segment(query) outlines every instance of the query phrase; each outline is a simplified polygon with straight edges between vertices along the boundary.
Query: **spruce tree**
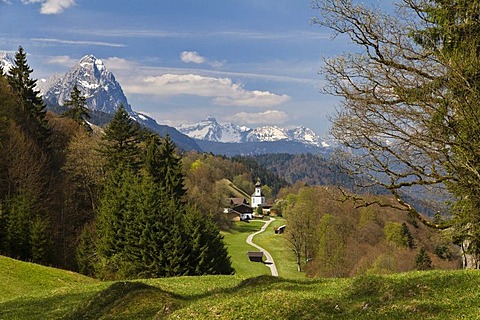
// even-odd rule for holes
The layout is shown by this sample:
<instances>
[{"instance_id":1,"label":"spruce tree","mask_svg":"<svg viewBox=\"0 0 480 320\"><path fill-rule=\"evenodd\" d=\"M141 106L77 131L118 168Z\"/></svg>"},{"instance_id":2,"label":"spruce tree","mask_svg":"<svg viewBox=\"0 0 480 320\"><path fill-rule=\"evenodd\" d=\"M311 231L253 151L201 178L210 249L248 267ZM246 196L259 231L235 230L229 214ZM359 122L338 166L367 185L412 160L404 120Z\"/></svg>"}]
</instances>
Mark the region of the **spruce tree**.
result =
<instances>
[{"instance_id":1,"label":"spruce tree","mask_svg":"<svg viewBox=\"0 0 480 320\"><path fill-rule=\"evenodd\" d=\"M31 233L30 237L31 247L31 256L32 262L36 263L45 264L49 261L49 254L51 246L50 243L50 239L47 233L49 225L47 220L37 215L31 222Z\"/></svg>"},{"instance_id":2,"label":"spruce tree","mask_svg":"<svg viewBox=\"0 0 480 320\"><path fill-rule=\"evenodd\" d=\"M191 242L190 247L190 275L224 274L226 275L235 273L231 265L231 261L224 243L223 238L212 218L201 214L198 210L187 205L185 217L185 229L188 233Z\"/></svg>"},{"instance_id":3,"label":"spruce tree","mask_svg":"<svg viewBox=\"0 0 480 320\"><path fill-rule=\"evenodd\" d=\"M72 119L77 123L82 126L88 131L92 130L85 119L90 119L89 110L86 106L86 99L81 93L76 84L73 88L70 94L70 100L65 101L64 106L68 108L63 114L63 116L68 117Z\"/></svg>"},{"instance_id":4,"label":"spruce tree","mask_svg":"<svg viewBox=\"0 0 480 320\"><path fill-rule=\"evenodd\" d=\"M129 166L121 163L110 173L106 182L101 200L95 227L97 236L96 247L98 258L96 269L99 276L105 278L115 277L121 272L128 260L124 253L130 239L126 239L128 234L127 229L131 227L133 216L137 211L138 181L138 177Z\"/></svg>"},{"instance_id":5,"label":"spruce tree","mask_svg":"<svg viewBox=\"0 0 480 320\"><path fill-rule=\"evenodd\" d=\"M50 130L45 115L46 113L45 106L38 90L35 89L36 85L36 80L29 77L33 71L29 66L27 62L27 57L21 45L15 55L14 65L8 72L7 76L8 82L20 99L21 110L20 111L21 116L19 120L22 126L31 136L36 138L46 146L50 134Z\"/></svg>"},{"instance_id":6,"label":"spruce tree","mask_svg":"<svg viewBox=\"0 0 480 320\"><path fill-rule=\"evenodd\" d=\"M31 234L31 223L33 216L31 209L31 206L28 199L25 194L19 194L8 200L8 232L7 236L8 248L8 254L9 256L23 260L30 260L32 256L30 232Z\"/></svg>"},{"instance_id":7,"label":"spruce tree","mask_svg":"<svg viewBox=\"0 0 480 320\"><path fill-rule=\"evenodd\" d=\"M167 134L163 140L160 151L159 158L159 170L158 174L161 179L160 183L167 194L169 194L178 200L179 200L185 195L184 179L185 179L182 168L181 158L175 153L175 145L171 140L169 135Z\"/></svg>"},{"instance_id":8,"label":"spruce tree","mask_svg":"<svg viewBox=\"0 0 480 320\"><path fill-rule=\"evenodd\" d=\"M161 149L161 141L158 135L152 134L147 140L147 144L145 154L145 161L144 165L146 173L153 179L154 183L160 184L163 178L162 174L163 174L164 170L162 170L161 157L160 151Z\"/></svg>"},{"instance_id":9,"label":"spruce tree","mask_svg":"<svg viewBox=\"0 0 480 320\"><path fill-rule=\"evenodd\" d=\"M106 127L102 145L100 151L105 157L109 168L113 168L121 164L129 166L135 170L139 168L140 153L139 149L140 135L140 131L138 123L134 121L126 111L124 107L120 106L110 123Z\"/></svg>"}]
</instances>

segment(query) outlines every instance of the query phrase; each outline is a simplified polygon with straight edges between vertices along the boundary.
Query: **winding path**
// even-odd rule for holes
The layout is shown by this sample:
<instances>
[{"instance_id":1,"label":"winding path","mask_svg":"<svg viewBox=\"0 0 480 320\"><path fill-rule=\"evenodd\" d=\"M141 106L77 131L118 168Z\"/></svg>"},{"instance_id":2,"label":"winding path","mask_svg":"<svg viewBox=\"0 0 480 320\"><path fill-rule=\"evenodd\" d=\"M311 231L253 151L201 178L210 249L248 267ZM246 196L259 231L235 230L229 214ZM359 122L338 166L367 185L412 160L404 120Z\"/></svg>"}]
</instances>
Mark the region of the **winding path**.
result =
<instances>
[{"instance_id":1,"label":"winding path","mask_svg":"<svg viewBox=\"0 0 480 320\"><path fill-rule=\"evenodd\" d=\"M267 251L261 247L253 243L253 237L258 234L264 232L265 230L271 222L275 220L274 218L270 218L270 220L266 221L260 230L256 232L249 235L246 240L247 244L248 244L256 248L260 251L263 252L267 259L264 263L266 266L270 268L272 276L278 276L278 272L274 261L273 258L268 251Z\"/></svg>"}]
</instances>

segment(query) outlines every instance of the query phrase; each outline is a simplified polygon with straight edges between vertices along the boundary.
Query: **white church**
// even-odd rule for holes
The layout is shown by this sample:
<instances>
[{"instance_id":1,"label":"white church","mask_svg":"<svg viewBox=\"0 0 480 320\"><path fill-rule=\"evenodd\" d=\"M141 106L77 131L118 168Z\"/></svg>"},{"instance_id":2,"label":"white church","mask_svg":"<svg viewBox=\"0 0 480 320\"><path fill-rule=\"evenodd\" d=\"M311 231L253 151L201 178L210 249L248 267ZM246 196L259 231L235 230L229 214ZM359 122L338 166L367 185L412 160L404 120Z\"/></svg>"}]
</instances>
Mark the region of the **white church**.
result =
<instances>
[{"instance_id":1,"label":"white church","mask_svg":"<svg viewBox=\"0 0 480 320\"><path fill-rule=\"evenodd\" d=\"M261 183L259 179L258 179L256 184L255 185L255 190L251 197L251 207L254 209L260 206L261 207L262 207L266 204L265 200L265 196L262 194L261 189Z\"/></svg>"}]
</instances>

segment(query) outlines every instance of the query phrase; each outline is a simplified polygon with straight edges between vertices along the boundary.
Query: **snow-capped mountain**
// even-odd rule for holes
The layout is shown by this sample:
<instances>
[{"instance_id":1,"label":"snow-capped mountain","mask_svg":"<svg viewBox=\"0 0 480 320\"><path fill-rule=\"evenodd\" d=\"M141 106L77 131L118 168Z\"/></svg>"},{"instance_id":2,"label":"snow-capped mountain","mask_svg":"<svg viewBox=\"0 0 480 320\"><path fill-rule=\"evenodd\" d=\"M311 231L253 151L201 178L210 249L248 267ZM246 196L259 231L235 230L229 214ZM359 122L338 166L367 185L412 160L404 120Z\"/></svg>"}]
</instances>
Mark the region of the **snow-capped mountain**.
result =
<instances>
[{"instance_id":1,"label":"snow-capped mountain","mask_svg":"<svg viewBox=\"0 0 480 320\"><path fill-rule=\"evenodd\" d=\"M267 142L286 140L292 140L290 136L288 135L288 131L282 128L275 126L265 126L263 127L259 127L252 130L248 133L247 137L247 141L252 142L256 142L269 141Z\"/></svg>"},{"instance_id":2,"label":"snow-capped mountain","mask_svg":"<svg viewBox=\"0 0 480 320\"><path fill-rule=\"evenodd\" d=\"M87 105L92 110L100 111L108 113L114 113L122 103L128 113L132 113L131 105L129 105L121 87L111 72L107 70L102 60L92 55L86 55L72 68L65 75L55 75L45 81L39 81L37 84L46 104L63 105L65 101L70 99L70 94L75 84L81 92L86 98Z\"/></svg>"},{"instance_id":3,"label":"snow-capped mountain","mask_svg":"<svg viewBox=\"0 0 480 320\"><path fill-rule=\"evenodd\" d=\"M9 54L0 52L0 65L3 69L5 73L6 72L11 68L13 67L14 63L14 57Z\"/></svg>"},{"instance_id":4,"label":"snow-capped mountain","mask_svg":"<svg viewBox=\"0 0 480 320\"><path fill-rule=\"evenodd\" d=\"M236 125L230 122L224 123L218 123L214 116L210 116L198 123L190 125L181 125L176 129L194 139L214 142L235 143L258 142L291 141L298 142L304 144L320 147L325 145L311 129L301 126L290 130L274 126L266 126L255 128L249 128L242 126Z\"/></svg>"},{"instance_id":5,"label":"snow-capped mountain","mask_svg":"<svg viewBox=\"0 0 480 320\"><path fill-rule=\"evenodd\" d=\"M168 133L174 142L181 148L185 150L201 150L194 140L180 133L174 128L164 125L159 125L154 119L140 113L134 111L128 102L120 84L116 81L115 77L106 67L102 60L92 55L86 55L73 67L66 73L60 75L56 74L47 79L43 79L37 82L37 87L40 91L45 103L52 106L63 105L65 101L70 99L70 94L75 84L85 98L87 107L91 110L112 114L122 105L132 118L141 124L163 136Z\"/></svg>"},{"instance_id":6,"label":"snow-capped mountain","mask_svg":"<svg viewBox=\"0 0 480 320\"><path fill-rule=\"evenodd\" d=\"M250 129L248 128L238 126L230 122L221 124L218 123L216 119L212 116L208 116L206 119L198 123L191 125L182 125L177 128L179 131L194 139L211 141L220 142L234 142L239 143L244 141L246 134Z\"/></svg>"}]
</instances>

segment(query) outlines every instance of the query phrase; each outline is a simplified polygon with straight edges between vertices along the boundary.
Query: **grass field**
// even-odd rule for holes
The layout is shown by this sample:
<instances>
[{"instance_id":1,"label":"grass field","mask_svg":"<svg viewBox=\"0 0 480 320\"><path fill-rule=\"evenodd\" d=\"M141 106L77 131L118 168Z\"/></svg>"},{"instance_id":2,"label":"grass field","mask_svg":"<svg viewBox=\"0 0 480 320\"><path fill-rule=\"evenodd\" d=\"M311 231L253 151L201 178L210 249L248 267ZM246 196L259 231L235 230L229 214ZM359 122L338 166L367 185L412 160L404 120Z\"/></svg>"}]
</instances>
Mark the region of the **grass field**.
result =
<instances>
[{"instance_id":1,"label":"grass field","mask_svg":"<svg viewBox=\"0 0 480 320\"><path fill-rule=\"evenodd\" d=\"M248 223L242 222L237 222L231 230L231 231L223 233L237 276L242 277L251 277L271 274L270 269L264 265L259 263L250 262L246 255L247 251L257 251L257 249L246 244L246 239L248 235L257 231L263 226L266 220L258 220L254 219ZM264 232L257 235L253 238L253 242L265 249L271 254L275 262L280 277L295 279L304 278L306 274L297 271L295 256L284 234L283 235L275 234L274 228L285 224L285 220L276 216L276 220L272 222Z\"/></svg>"},{"instance_id":2,"label":"grass field","mask_svg":"<svg viewBox=\"0 0 480 320\"><path fill-rule=\"evenodd\" d=\"M67 272L0 257L0 282L2 286L0 302L0 319L201 319L419 319L480 319L480 274L476 271L443 271L415 272L385 276L366 276L348 279L290 279L268 276L262 276L245 279L235 276L219 276L185 277L141 280L126 282L100 282ZM27 278L25 272L33 275Z\"/></svg>"},{"instance_id":3,"label":"grass field","mask_svg":"<svg viewBox=\"0 0 480 320\"><path fill-rule=\"evenodd\" d=\"M228 251L232 259L232 264L236 272L236 276L244 278L262 275L267 275L271 274L270 269L263 264L249 261L247 255L247 251L257 251L257 249L247 244L246 239L248 235L257 231L264 225L264 221L260 220L253 220L249 223L243 222L238 222L233 226L229 232L223 232L224 240L228 248ZM255 243L256 238L255 236L254 241Z\"/></svg>"},{"instance_id":4,"label":"grass field","mask_svg":"<svg viewBox=\"0 0 480 320\"><path fill-rule=\"evenodd\" d=\"M275 221L272 222L264 232L255 236L252 241L268 251L272 256L276 264L279 275L281 277L292 279L296 279L305 278L305 273L297 271L297 268L295 256L290 244L284 234L275 234L274 229L275 228L286 224L285 220L280 217L275 217Z\"/></svg>"},{"instance_id":5,"label":"grass field","mask_svg":"<svg viewBox=\"0 0 480 320\"><path fill-rule=\"evenodd\" d=\"M180 277L157 279L141 279L133 281L102 282L70 272L18 261L0 256L0 319L65 319L230 319L480 319L480 273L476 271L443 271L413 272L383 276L364 276L346 279L304 279L302 273L297 272L293 256L284 236L273 233L273 228L285 222L277 218L265 232L255 237L253 241L271 252L276 262L280 277L269 276L269 269L262 264L249 262L245 252L251 249L245 242L247 235L260 229L264 222L239 223L224 236L238 274L231 276Z\"/></svg>"}]
</instances>

